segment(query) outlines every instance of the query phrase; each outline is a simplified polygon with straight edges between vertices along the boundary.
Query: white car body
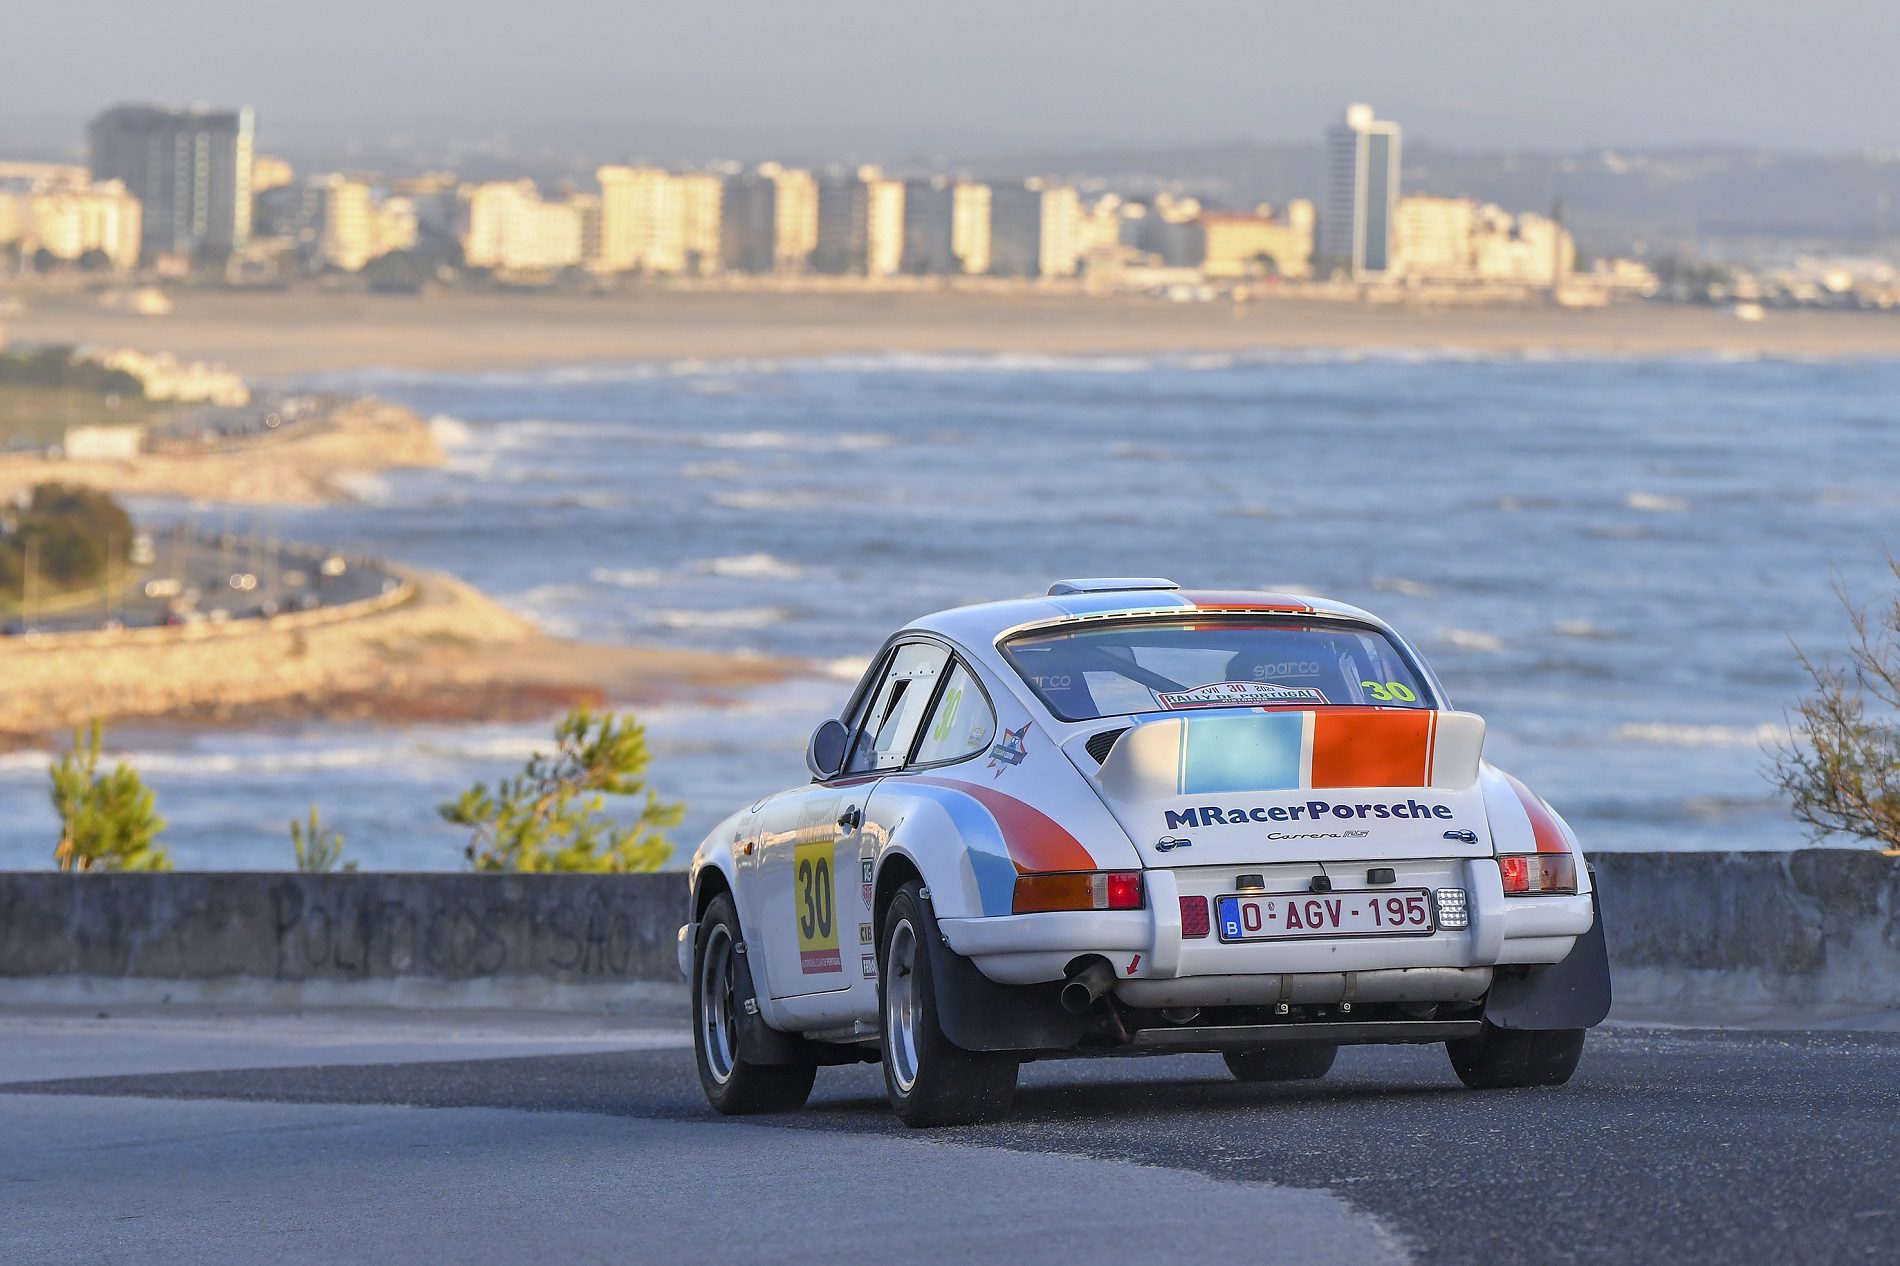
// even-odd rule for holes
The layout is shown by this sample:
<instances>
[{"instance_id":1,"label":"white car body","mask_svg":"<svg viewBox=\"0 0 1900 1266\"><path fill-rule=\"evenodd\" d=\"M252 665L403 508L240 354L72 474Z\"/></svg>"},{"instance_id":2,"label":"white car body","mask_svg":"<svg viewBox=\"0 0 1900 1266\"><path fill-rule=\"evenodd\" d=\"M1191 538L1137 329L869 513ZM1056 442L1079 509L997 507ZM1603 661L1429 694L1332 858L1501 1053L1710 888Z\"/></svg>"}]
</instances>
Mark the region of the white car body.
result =
<instances>
[{"instance_id":1,"label":"white car body","mask_svg":"<svg viewBox=\"0 0 1900 1266\"><path fill-rule=\"evenodd\" d=\"M774 1031L862 1051L879 1041L879 921L901 882L919 880L955 970L934 969L945 1031L959 1047L1046 1056L1075 1050L1232 1049L1271 1025L1301 1023L1325 1042L1454 1040L1523 1011L1531 1029L1583 1029L1601 1020L1609 995L1587 868L1575 834L1538 796L1482 759L1484 721L1454 709L1421 655L1369 612L1321 599L1276 594L1183 592L1162 581L1063 581L1047 597L962 607L918 619L890 639L841 714L846 725L867 711L902 647L920 660L949 655L931 681L932 701L900 766L835 776L764 798L723 820L692 858L693 919L680 932L681 970L691 976L697 924L714 895L725 891L736 908L757 1018ZM1004 655L1002 644L1024 635L1186 615L1214 620L1296 618L1308 625L1377 630L1405 655L1428 696L1412 708L1299 706L1299 690L1202 686L1135 714L1065 721ZM1429 893L1430 931L1239 940L1190 926L1204 898L1209 919L1260 915L1221 898L1271 897L1275 916L1297 920L1307 901L1360 903L1364 916L1383 919L1388 893ZM1138 873L1140 908L1013 912L1012 895L1025 876ZM1576 892L1506 896L1499 858L1563 852L1574 867ZM1092 963L1112 971L1108 1017L1083 1018L1054 1005L1059 990ZM1234 691L1240 706L1207 706L1218 688ZM1566 980L1539 971L1570 959Z\"/></svg>"}]
</instances>

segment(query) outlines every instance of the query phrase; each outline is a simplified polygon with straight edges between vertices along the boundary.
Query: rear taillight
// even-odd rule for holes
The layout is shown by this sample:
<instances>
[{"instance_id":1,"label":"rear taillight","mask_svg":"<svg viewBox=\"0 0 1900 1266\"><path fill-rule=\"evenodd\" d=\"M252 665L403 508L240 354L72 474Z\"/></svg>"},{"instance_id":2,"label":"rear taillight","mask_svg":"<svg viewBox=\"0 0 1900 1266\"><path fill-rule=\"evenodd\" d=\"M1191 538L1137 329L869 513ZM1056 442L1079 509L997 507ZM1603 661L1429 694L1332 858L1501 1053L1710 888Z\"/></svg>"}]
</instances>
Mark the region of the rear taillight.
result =
<instances>
[{"instance_id":1,"label":"rear taillight","mask_svg":"<svg viewBox=\"0 0 1900 1266\"><path fill-rule=\"evenodd\" d=\"M1573 855L1568 853L1539 853L1500 856L1498 860L1505 895L1575 894L1577 890L1576 864Z\"/></svg>"},{"instance_id":2,"label":"rear taillight","mask_svg":"<svg viewBox=\"0 0 1900 1266\"><path fill-rule=\"evenodd\" d=\"M1182 932L1183 939L1204 939L1210 935L1210 915L1208 899L1204 896L1183 896L1179 898Z\"/></svg>"},{"instance_id":3,"label":"rear taillight","mask_svg":"<svg viewBox=\"0 0 1900 1266\"><path fill-rule=\"evenodd\" d=\"M1141 872L1074 872L1018 875L1015 884L1012 912L1021 913L1074 910L1131 910L1143 908L1144 902Z\"/></svg>"}]
</instances>

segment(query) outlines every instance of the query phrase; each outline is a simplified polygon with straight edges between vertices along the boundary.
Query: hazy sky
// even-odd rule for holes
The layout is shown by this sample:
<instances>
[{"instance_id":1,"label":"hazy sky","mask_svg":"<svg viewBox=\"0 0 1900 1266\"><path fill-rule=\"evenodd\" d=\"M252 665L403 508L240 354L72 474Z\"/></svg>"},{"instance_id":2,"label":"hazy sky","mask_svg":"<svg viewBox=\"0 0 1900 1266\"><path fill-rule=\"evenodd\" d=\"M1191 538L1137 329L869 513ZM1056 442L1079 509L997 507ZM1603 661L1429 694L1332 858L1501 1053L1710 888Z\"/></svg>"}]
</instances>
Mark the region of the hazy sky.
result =
<instances>
[{"instance_id":1,"label":"hazy sky","mask_svg":"<svg viewBox=\"0 0 1900 1266\"><path fill-rule=\"evenodd\" d=\"M1191 0L937 0L681 0L663 5L622 0L310 0L70 0L62 4L11 3L0 27L0 120L9 132L72 126L112 99L250 103L259 110L261 141L345 125L373 137L413 124L546 133L569 120L770 145L803 131L874 147L891 141L1011 149L1127 138L1144 141L1311 140L1347 100L1367 99L1418 137L1455 148L1541 148L1721 141L1817 150L1900 149L1900 5L1890 0L1616 0L1207 2Z\"/></svg>"}]
</instances>

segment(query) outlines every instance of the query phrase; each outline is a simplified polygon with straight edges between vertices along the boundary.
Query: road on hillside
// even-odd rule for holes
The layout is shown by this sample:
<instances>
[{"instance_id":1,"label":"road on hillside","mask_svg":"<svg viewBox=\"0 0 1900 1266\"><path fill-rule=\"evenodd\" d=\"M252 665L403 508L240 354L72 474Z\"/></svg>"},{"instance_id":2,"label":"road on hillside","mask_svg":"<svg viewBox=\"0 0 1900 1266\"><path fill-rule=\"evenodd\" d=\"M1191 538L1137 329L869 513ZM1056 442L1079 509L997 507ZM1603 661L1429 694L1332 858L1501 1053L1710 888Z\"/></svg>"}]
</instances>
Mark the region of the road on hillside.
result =
<instances>
[{"instance_id":1,"label":"road on hillside","mask_svg":"<svg viewBox=\"0 0 1900 1266\"><path fill-rule=\"evenodd\" d=\"M199 536L167 532L155 535L153 562L134 571L130 590L108 602L102 597L84 606L60 605L55 609L8 621L5 630L15 635L29 629L45 633L84 631L100 628L112 620L132 629L165 624L179 594L189 600L182 605L202 618L243 619L298 609L299 605L334 606L374 597L395 580L385 568L366 562L347 563L341 575L324 575L321 568L327 552L298 546L273 547L266 542L230 536Z\"/></svg>"},{"instance_id":2,"label":"road on hillside","mask_svg":"<svg viewBox=\"0 0 1900 1266\"><path fill-rule=\"evenodd\" d=\"M906 1262L1054 1256L1079 1260L1537 1262L1890 1262L1900 1257L1900 1036L1869 1034L1599 1029L1574 1082L1563 1090L1468 1093L1456 1083L1439 1048L1349 1048L1325 1082L1263 1087L1235 1084L1214 1056L1051 1062L1026 1067L1013 1121L912 1135L888 1116L875 1066L825 1070L806 1112L733 1124L706 1110L683 1045L460 1059L452 1048L394 1061L45 1078L46 1067L0 1072L0 1186L28 1215L13 1222L35 1261L90 1258L116 1251L172 1257L236 1245L238 1257L392 1256L425 1243L458 1260L606 1255L648 1261L692 1248L737 1260L765 1251L802 1261L881 1254ZM140 1175L161 1168L167 1208Z\"/></svg>"}]
</instances>

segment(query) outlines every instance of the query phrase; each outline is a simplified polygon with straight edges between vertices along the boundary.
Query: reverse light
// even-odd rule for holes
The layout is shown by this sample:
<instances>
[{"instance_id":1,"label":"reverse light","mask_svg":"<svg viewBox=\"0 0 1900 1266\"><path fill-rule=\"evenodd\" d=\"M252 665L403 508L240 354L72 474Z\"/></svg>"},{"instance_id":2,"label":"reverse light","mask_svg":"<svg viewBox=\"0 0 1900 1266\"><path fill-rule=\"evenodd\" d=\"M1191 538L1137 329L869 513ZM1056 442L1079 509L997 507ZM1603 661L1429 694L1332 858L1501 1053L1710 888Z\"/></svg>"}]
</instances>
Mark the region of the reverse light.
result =
<instances>
[{"instance_id":1,"label":"reverse light","mask_svg":"<svg viewBox=\"0 0 1900 1266\"><path fill-rule=\"evenodd\" d=\"M1014 913L1084 910L1131 910L1144 908L1144 899L1141 872L1069 872L1019 875L1016 880L1012 908Z\"/></svg>"},{"instance_id":2,"label":"reverse light","mask_svg":"<svg viewBox=\"0 0 1900 1266\"><path fill-rule=\"evenodd\" d=\"M1208 899L1204 896L1195 895L1179 897L1182 932L1183 939L1204 939L1210 935L1210 913Z\"/></svg>"},{"instance_id":3,"label":"reverse light","mask_svg":"<svg viewBox=\"0 0 1900 1266\"><path fill-rule=\"evenodd\" d=\"M1504 894L1511 895L1575 894L1578 890L1575 859L1571 853L1538 853L1518 855L1503 855L1498 858Z\"/></svg>"},{"instance_id":4,"label":"reverse light","mask_svg":"<svg viewBox=\"0 0 1900 1266\"><path fill-rule=\"evenodd\" d=\"M1438 928L1448 930L1468 929L1470 921L1468 898L1466 890L1462 888L1439 888L1434 893Z\"/></svg>"}]
</instances>

